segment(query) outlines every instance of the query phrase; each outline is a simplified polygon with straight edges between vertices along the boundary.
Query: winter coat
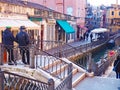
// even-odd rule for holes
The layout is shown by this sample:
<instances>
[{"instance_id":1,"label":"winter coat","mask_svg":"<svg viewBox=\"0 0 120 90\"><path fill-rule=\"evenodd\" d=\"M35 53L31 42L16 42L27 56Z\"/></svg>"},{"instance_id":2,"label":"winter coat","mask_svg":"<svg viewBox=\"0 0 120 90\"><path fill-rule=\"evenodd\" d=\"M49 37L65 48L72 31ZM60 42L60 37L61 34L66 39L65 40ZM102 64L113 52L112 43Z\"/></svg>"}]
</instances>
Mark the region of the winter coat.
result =
<instances>
[{"instance_id":1,"label":"winter coat","mask_svg":"<svg viewBox=\"0 0 120 90\"><path fill-rule=\"evenodd\" d=\"M29 45L29 41L30 43L29 38L29 37L27 33L23 31L20 31L16 36L16 40L20 47L21 46L25 46Z\"/></svg>"},{"instance_id":2,"label":"winter coat","mask_svg":"<svg viewBox=\"0 0 120 90\"><path fill-rule=\"evenodd\" d=\"M115 60L115 62L114 62L114 68L116 66L116 72L119 72L120 73L120 60L119 59ZM117 63L119 63L117 64ZM117 66L116 65L117 65Z\"/></svg>"},{"instance_id":3,"label":"winter coat","mask_svg":"<svg viewBox=\"0 0 120 90\"><path fill-rule=\"evenodd\" d=\"M13 45L13 43L15 40L15 39L11 31L7 29L3 32L3 44L6 45Z\"/></svg>"}]
</instances>

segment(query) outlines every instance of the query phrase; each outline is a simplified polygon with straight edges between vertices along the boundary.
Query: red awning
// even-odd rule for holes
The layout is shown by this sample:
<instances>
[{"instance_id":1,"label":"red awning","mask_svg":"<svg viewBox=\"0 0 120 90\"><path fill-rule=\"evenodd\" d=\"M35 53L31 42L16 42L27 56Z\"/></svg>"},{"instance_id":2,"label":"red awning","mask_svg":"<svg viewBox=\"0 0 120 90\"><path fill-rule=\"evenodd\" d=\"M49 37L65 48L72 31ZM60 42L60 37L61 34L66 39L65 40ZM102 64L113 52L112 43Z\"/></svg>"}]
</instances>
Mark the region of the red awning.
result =
<instances>
[{"instance_id":1,"label":"red awning","mask_svg":"<svg viewBox=\"0 0 120 90\"><path fill-rule=\"evenodd\" d=\"M80 28L87 31L89 29L83 25L79 25Z\"/></svg>"}]
</instances>

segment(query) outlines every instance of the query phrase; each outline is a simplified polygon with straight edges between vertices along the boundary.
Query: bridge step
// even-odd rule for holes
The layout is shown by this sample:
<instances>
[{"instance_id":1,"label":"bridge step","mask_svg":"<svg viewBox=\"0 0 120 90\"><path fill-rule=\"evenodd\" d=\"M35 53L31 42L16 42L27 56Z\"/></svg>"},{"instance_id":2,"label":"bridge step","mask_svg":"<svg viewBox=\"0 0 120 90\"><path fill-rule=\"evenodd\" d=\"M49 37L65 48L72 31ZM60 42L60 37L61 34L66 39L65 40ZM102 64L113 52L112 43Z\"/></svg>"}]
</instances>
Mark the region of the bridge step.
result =
<instances>
[{"instance_id":1,"label":"bridge step","mask_svg":"<svg viewBox=\"0 0 120 90\"><path fill-rule=\"evenodd\" d=\"M82 72L83 73L79 72L77 73L73 76L72 82L73 80L72 84L73 88L80 83L80 81L84 79L86 76L86 74Z\"/></svg>"}]
</instances>

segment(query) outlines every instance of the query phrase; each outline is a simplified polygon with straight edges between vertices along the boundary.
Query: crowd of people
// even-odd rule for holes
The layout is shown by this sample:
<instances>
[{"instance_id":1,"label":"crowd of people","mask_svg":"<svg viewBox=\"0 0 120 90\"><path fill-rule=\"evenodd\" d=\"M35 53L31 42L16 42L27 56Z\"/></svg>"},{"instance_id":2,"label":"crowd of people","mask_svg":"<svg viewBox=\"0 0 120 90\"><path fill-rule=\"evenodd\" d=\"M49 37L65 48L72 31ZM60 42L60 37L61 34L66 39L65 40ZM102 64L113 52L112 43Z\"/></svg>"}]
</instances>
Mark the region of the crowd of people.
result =
<instances>
[{"instance_id":1,"label":"crowd of people","mask_svg":"<svg viewBox=\"0 0 120 90\"><path fill-rule=\"evenodd\" d=\"M30 40L28 34L26 32L26 27L24 26L20 26L20 30L17 34L15 38L13 34L11 31L11 27L9 26L8 25L4 31L3 32L2 37L3 41L2 39L5 49L7 50L8 54L8 65L15 65L13 64L17 65L17 63L14 58L14 51L13 53L14 49L13 51L14 47L14 42L18 43L20 51L20 53L22 57L22 62L25 64L29 64L30 56L29 50L29 46L28 45L30 44Z\"/></svg>"},{"instance_id":2,"label":"crowd of people","mask_svg":"<svg viewBox=\"0 0 120 90\"><path fill-rule=\"evenodd\" d=\"M83 38L84 40L88 40L88 39L90 35L90 40L92 43L93 39L93 34L88 32L86 32L83 34Z\"/></svg>"}]
</instances>

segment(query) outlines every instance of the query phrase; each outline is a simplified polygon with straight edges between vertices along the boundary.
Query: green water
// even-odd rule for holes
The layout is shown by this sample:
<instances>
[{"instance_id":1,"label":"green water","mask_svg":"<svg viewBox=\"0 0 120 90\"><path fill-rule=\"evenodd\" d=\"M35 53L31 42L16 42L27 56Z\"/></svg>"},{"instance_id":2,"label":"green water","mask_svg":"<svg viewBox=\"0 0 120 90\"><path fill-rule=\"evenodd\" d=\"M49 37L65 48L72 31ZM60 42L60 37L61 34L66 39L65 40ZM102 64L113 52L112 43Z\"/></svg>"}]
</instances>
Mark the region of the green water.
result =
<instances>
[{"instance_id":1,"label":"green water","mask_svg":"<svg viewBox=\"0 0 120 90\"><path fill-rule=\"evenodd\" d=\"M99 50L99 52L96 52L96 53L92 55L92 59L93 57L94 62L98 62L99 61L101 57L103 57L107 54L109 50L114 50L114 47L110 49L109 49L106 47L102 48L104 49Z\"/></svg>"},{"instance_id":2,"label":"green water","mask_svg":"<svg viewBox=\"0 0 120 90\"><path fill-rule=\"evenodd\" d=\"M103 48L105 49L101 49L98 53L97 51L93 56L92 54L92 57L94 61L94 62L98 62L100 59L100 58L104 56L108 50L107 48Z\"/></svg>"},{"instance_id":3,"label":"green water","mask_svg":"<svg viewBox=\"0 0 120 90\"><path fill-rule=\"evenodd\" d=\"M107 55L107 54L109 50L113 50L114 48L114 47L110 49L106 48L108 47L107 46L103 47L103 48L96 51L97 52L92 53L92 58L95 63L99 61L100 61L100 59L106 55ZM84 67L82 68L87 68L87 58L85 57L83 57L79 59L74 62L75 63L79 66Z\"/></svg>"}]
</instances>

